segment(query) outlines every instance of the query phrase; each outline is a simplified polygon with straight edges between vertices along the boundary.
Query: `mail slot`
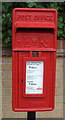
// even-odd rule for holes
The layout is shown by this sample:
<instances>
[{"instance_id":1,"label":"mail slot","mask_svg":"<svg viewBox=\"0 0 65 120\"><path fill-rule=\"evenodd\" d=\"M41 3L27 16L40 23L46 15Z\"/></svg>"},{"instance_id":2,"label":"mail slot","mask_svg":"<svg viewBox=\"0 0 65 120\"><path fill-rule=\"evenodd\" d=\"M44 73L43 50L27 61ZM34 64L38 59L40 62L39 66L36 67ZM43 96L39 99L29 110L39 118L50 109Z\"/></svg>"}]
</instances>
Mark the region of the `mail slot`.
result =
<instances>
[{"instance_id":1,"label":"mail slot","mask_svg":"<svg viewBox=\"0 0 65 120\"><path fill-rule=\"evenodd\" d=\"M57 30L57 11L54 9L47 9L29 8L16 8L13 10L12 25L12 107L14 111L49 111L54 109L54 105L55 89L56 68L56 48Z\"/></svg>"}]
</instances>

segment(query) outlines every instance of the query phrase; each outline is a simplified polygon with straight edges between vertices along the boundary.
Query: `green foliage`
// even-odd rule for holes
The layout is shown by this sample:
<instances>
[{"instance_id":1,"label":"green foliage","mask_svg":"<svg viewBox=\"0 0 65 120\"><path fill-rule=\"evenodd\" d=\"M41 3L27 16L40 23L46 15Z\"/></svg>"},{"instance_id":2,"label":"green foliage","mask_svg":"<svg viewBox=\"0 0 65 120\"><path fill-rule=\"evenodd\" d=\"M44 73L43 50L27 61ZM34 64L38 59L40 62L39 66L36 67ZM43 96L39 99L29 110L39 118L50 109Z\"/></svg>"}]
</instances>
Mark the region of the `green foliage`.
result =
<instances>
[{"instance_id":1,"label":"green foliage","mask_svg":"<svg viewBox=\"0 0 65 120\"><path fill-rule=\"evenodd\" d=\"M3 46L11 46L11 43L12 39L11 41L12 35L12 12L13 8L17 8L15 7L22 8L52 8L58 10L58 35L57 33L58 39L65 39L65 12L64 14L65 10L65 2L45 2L47 3L43 2L3 2L2 5L2 34L3 32L2 36L3 42Z\"/></svg>"}]
</instances>

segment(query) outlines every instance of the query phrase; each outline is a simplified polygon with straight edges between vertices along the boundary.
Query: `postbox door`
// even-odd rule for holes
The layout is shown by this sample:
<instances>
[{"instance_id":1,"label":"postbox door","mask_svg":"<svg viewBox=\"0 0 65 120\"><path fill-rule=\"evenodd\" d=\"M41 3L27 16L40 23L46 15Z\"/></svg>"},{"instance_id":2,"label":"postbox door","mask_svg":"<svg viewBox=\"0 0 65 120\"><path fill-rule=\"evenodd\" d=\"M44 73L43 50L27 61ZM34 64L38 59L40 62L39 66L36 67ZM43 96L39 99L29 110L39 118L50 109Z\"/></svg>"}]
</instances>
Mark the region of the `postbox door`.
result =
<instances>
[{"instance_id":1,"label":"postbox door","mask_svg":"<svg viewBox=\"0 0 65 120\"><path fill-rule=\"evenodd\" d=\"M27 57L25 57L25 52L24 51L22 55L22 52L20 52L19 55L19 106L25 108L25 106L28 108L32 107L34 108L38 106L40 107L49 106L50 102L49 100L50 94L50 89L51 79L50 74L51 74L50 70L51 72L50 65L50 52L40 52L40 56L38 57L33 57L31 56L30 58L30 52L27 52ZM36 61L39 65L40 70L41 69L42 76L42 80L40 79L42 83L43 84L41 89L43 90L39 90L39 88L38 88L33 85L26 86L28 85L26 85L27 83L27 79L30 83L31 81L35 84L36 84L38 83L34 83L37 81L34 82L34 79L36 79L35 80L39 78L31 78L33 79L30 79L31 75L29 72L28 76L26 76L27 72L26 74L27 70L26 70L28 66L27 66L27 62L30 64L32 61L34 65ZM31 90L31 92L28 90L32 89L33 89L33 87L37 89L38 89L38 90L34 92L35 91ZM32 74L34 74L34 71L32 67L31 71L30 72L32 71L33 72ZM43 67L40 66L41 63ZM29 77L29 79L25 78L28 77ZM39 71L38 76L40 72L41 71ZM37 70L39 70L38 67ZM35 70L36 74L37 74L37 73ZM42 72L43 69L43 74ZM32 76L35 77L37 76ZM22 57L23 55L24 57ZM37 82L39 82L38 80ZM27 94L26 92L27 90ZM30 88L27 88L28 87Z\"/></svg>"}]
</instances>

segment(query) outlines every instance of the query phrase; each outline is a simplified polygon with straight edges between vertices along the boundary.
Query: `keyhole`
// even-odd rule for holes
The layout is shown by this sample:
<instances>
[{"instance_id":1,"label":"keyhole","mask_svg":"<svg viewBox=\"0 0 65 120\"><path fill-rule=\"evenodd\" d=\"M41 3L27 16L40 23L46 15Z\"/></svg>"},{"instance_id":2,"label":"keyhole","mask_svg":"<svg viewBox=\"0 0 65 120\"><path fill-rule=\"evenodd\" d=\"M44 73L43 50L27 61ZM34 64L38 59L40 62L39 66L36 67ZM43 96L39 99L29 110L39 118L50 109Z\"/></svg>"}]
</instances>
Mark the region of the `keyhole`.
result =
<instances>
[{"instance_id":1,"label":"keyhole","mask_svg":"<svg viewBox=\"0 0 65 120\"><path fill-rule=\"evenodd\" d=\"M22 82L23 84L23 79Z\"/></svg>"}]
</instances>

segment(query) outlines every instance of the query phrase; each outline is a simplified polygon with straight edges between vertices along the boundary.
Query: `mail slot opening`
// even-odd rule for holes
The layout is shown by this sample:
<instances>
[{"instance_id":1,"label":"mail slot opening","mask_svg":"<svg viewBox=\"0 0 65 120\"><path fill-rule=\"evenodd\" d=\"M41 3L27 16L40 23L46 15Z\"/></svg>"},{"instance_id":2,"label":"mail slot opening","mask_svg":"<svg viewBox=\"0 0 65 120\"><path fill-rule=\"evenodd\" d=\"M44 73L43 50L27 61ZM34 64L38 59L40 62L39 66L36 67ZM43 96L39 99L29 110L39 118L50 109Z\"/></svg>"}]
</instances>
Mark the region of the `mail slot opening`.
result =
<instances>
[{"instance_id":1,"label":"mail slot opening","mask_svg":"<svg viewBox=\"0 0 65 120\"><path fill-rule=\"evenodd\" d=\"M39 32L53 32L55 30L52 28L18 28L17 27L16 32L36 32L34 33Z\"/></svg>"}]
</instances>

